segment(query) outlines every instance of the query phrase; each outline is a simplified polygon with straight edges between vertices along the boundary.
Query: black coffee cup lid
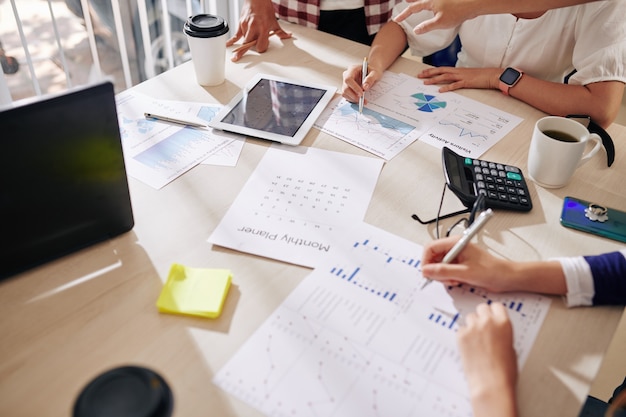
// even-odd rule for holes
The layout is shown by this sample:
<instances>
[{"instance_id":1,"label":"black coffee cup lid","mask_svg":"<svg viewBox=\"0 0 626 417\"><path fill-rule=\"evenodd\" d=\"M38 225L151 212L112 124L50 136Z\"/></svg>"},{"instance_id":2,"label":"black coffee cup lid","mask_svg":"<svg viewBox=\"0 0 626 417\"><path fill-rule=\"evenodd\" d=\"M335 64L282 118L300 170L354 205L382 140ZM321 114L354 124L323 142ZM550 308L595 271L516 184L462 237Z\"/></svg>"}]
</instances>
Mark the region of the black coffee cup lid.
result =
<instances>
[{"instance_id":1,"label":"black coffee cup lid","mask_svg":"<svg viewBox=\"0 0 626 417\"><path fill-rule=\"evenodd\" d=\"M184 25L184 32L188 35L194 37L208 38L221 36L229 31L228 25L222 17L208 14L198 14L188 18Z\"/></svg>"},{"instance_id":2,"label":"black coffee cup lid","mask_svg":"<svg viewBox=\"0 0 626 417\"><path fill-rule=\"evenodd\" d=\"M170 417L173 409L173 396L169 387L160 375L148 369L134 366L114 368L98 376L84 388L74 405L73 417Z\"/></svg>"}]
</instances>

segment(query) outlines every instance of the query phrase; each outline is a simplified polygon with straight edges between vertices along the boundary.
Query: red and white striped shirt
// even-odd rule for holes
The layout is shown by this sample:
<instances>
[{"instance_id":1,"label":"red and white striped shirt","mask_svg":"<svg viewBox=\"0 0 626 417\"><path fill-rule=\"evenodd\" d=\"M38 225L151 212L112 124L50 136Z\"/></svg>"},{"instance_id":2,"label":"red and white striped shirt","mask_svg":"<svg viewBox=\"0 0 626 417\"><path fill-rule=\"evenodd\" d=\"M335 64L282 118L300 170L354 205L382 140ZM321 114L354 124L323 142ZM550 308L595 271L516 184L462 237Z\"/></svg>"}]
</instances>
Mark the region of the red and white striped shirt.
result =
<instances>
[{"instance_id":1,"label":"red and white striped shirt","mask_svg":"<svg viewBox=\"0 0 626 417\"><path fill-rule=\"evenodd\" d=\"M320 0L272 0L278 17L284 20L306 26L316 28L318 27L320 12ZM402 0L364 0L367 30L370 35L377 33L383 24L384 24L390 19L393 7Z\"/></svg>"}]
</instances>

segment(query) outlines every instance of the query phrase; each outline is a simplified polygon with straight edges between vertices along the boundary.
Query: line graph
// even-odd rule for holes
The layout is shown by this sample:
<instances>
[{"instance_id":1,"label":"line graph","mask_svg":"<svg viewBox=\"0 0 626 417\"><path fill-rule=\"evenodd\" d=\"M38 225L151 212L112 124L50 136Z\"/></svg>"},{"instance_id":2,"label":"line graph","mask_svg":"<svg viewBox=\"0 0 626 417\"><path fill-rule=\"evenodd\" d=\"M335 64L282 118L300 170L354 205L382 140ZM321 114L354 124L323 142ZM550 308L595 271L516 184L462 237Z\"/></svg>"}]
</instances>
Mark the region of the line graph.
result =
<instances>
[{"instance_id":1,"label":"line graph","mask_svg":"<svg viewBox=\"0 0 626 417\"><path fill-rule=\"evenodd\" d=\"M314 125L325 132L383 158L387 160L391 159L417 139L420 133L416 127L407 123L369 108L365 107L361 115L358 111L358 106L343 99L343 98L333 100Z\"/></svg>"},{"instance_id":2,"label":"line graph","mask_svg":"<svg viewBox=\"0 0 626 417\"><path fill-rule=\"evenodd\" d=\"M469 136L470 139L481 138L486 141L488 139L487 135L473 131L464 126L458 121L440 120L439 123L442 126L449 126L458 129L458 137Z\"/></svg>"}]
</instances>

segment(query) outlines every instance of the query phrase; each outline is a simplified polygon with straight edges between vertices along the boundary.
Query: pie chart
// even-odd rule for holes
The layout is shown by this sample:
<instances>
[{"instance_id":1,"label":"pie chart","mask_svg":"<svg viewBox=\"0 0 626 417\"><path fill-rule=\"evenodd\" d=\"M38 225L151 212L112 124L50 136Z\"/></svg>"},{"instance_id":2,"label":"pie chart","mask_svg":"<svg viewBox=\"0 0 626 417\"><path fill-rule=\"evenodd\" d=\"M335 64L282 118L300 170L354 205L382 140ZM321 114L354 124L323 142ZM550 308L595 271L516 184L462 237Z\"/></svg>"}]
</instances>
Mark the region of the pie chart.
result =
<instances>
[{"instance_id":1,"label":"pie chart","mask_svg":"<svg viewBox=\"0 0 626 417\"><path fill-rule=\"evenodd\" d=\"M441 101L435 96L422 93L417 93L410 96L416 99L415 103L419 111L428 112L432 112L438 109L446 108L446 101Z\"/></svg>"}]
</instances>

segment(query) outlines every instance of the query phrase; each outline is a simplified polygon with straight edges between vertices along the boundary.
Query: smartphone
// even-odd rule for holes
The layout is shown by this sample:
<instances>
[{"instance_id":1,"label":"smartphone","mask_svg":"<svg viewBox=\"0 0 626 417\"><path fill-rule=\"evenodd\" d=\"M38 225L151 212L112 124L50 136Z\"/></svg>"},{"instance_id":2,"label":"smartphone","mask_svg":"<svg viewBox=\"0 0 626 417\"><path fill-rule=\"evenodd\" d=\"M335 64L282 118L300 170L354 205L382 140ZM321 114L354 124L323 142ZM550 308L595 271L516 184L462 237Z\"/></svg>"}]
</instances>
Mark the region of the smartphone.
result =
<instances>
[{"instance_id":1,"label":"smartphone","mask_svg":"<svg viewBox=\"0 0 626 417\"><path fill-rule=\"evenodd\" d=\"M626 212L607 207L607 220L603 222L598 221L594 221L587 217L585 210L589 208L590 202L568 196L564 200L560 221L563 226L574 229L590 233L604 237L626 243Z\"/></svg>"}]
</instances>

